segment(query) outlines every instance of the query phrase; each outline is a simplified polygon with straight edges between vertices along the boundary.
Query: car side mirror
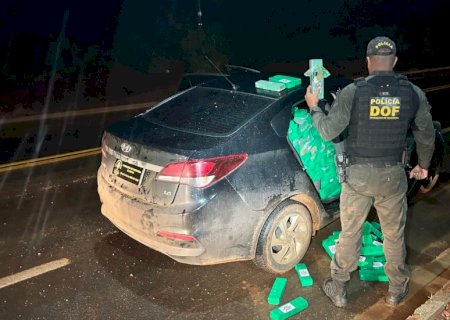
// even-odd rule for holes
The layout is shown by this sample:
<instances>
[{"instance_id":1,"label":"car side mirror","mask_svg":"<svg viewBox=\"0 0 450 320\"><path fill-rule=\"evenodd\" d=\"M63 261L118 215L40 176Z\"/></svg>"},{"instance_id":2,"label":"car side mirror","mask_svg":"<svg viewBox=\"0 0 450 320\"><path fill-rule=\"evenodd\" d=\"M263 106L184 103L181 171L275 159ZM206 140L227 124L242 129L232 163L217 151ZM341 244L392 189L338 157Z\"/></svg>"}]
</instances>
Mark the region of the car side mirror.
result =
<instances>
[{"instance_id":1,"label":"car side mirror","mask_svg":"<svg viewBox=\"0 0 450 320\"><path fill-rule=\"evenodd\" d=\"M335 91L330 91L330 95L332 96L333 100L334 101L337 97L337 95Z\"/></svg>"}]
</instances>

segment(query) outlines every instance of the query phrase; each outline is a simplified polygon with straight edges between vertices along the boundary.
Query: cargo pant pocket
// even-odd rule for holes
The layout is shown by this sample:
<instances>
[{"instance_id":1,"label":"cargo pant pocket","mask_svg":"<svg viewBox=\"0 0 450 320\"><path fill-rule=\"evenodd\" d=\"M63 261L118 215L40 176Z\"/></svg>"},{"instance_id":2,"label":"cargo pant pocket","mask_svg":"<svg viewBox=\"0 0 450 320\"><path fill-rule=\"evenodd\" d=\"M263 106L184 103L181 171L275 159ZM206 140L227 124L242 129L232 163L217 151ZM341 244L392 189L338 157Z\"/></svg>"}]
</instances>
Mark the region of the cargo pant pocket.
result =
<instances>
[{"instance_id":1,"label":"cargo pant pocket","mask_svg":"<svg viewBox=\"0 0 450 320\"><path fill-rule=\"evenodd\" d=\"M356 191L358 192L362 192L367 190L371 171L369 167L361 165L351 165L348 169L348 177L347 181L348 185Z\"/></svg>"},{"instance_id":2,"label":"cargo pant pocket","mask_svg":"<svg viewBox=\"0 0 450 320\"><path fill-rule=\"evenodd\" d=\"M394 194L405 193L407 190L407 179L406 174L404 168L400 166L385 169L381 176L381 180L378 186L378 194L386 196L390 196Z\"/></svg>"}]
</instances>

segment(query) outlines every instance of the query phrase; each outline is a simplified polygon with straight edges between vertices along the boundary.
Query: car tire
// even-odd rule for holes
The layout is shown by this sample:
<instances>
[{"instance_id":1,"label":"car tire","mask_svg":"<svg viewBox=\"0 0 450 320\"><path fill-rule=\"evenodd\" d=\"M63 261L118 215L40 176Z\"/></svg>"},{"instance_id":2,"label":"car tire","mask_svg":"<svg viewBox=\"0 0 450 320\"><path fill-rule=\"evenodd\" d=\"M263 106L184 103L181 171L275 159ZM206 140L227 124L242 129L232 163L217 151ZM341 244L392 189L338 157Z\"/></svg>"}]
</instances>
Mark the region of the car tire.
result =
<instances>
[{"instance_id":1,"label":"car tire","mask_svg":"<svg viewBox=\"0 0 450 320\"><path fill-rule=\"evenodd\" d=\"M430 192L436 185L438 181L443 161L443 157L445 152L445 141L441 131L441 124L437 121L433 121L433 125L435 129L436 134L435 141L435 149L432 157L430 163L428 170L429 176L426 180L421 180L417 181L414 179L409 179L409 170L407 171L408 179L408 188L407 195L408 203L412 202L413 199L416 195L419 192L423 194ZM412 169L418 162L415 144L410 142L410 144L412 147L412 151L410 161L410 165ZM408 139L412 139L411 135Z\"/></svg>"},{"instance_id":2,"label":"car tire","mask_svg":"<svg viewBox=\"0 0 450 320\"><path fill-rule=\"evenodd\" d=\"M310 244L312 235L312 224L311 215L307 207L293 200L287 200L280 204L270 215L263 227L259 236L256 252L255 263L257 266L268 272L280 274L291 270L304 256Z\"/></svg>"},{"instance_id":3,"label":"car tire","mask_svg":"<svg viewBox=\"0 0 450 320\"><path fill-rule=\"evenodd\" d=\"M434 175L429 177L424 184L420 186L420 189L419 189L421 193L427 193L433 189L437 182L439 178L439 173L437 172L436 171Z\"/></svg>"}]
</instances>

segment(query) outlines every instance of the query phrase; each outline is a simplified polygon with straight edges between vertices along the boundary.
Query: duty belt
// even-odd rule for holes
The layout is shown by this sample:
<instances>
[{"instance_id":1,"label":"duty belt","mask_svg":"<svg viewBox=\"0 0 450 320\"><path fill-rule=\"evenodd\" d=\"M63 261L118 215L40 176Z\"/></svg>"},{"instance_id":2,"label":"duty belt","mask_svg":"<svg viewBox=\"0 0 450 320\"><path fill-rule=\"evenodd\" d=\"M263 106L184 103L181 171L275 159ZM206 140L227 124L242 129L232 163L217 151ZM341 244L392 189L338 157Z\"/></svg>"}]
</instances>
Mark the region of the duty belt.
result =
<instances>
[{"instance_id":1,"label":"duty belt","mask_svg":"<svg viewBox=\"0 0 450 320\"><path fill-rule=\"evenodd\" d=\"M402 165L402 161L386 160L380 160L374 159L362 158L350 157L350 162L349 160L350 165L361 164L366 164L371 166L372 167L379 168L393 166Z\"/></svg>"}]
</instances>

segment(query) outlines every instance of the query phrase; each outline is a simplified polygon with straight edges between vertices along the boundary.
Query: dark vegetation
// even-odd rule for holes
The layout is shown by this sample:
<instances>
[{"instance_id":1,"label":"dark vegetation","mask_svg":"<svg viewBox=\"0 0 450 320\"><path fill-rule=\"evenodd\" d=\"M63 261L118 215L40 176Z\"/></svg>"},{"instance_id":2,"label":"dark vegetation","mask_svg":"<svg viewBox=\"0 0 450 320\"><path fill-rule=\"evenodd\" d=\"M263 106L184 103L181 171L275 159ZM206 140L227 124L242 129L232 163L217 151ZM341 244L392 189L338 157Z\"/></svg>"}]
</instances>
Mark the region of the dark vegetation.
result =
<instances>
[{"instance_id":1,"label":"dark vegetation","mask_svg":"<svg viewBox=\"0 0 450 320\"><path fill-rule=\"evenodd\" d=\"M124 77L113 72L116 65L125 66L139 74L162 79L171 73L170 81L176 81L184 72L217 72L204 57L209 56L220 68L226 64L242 65L258 69L287 70L301 73L309 58L322 57L333 73L345 73L349 76L363 73L365 45L371 37L382 34L388 35L397 41L400 60L397 69L406 70L446 66L446 15L450 8L449 1L435 1L428 3L419 0L401 1L380 0L369 2L360 0L320 2L314 1L277 3L265 1L247 2L232 0L156 0L141 3L129 0L95 1L39 2L28 0L6 0L0 4L0 111L12 111L19 107L26 109L49 107L68 101L76 106L81 100L99 104L110 99L107 88L112 79ZM146 83L140 87L125 84L134 79L122 79L118 87L124 96L150 90L155 86Z\"/></svg>"}]
</instances>

